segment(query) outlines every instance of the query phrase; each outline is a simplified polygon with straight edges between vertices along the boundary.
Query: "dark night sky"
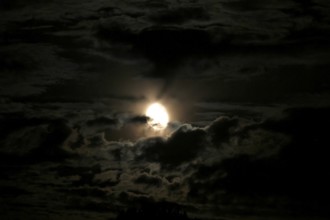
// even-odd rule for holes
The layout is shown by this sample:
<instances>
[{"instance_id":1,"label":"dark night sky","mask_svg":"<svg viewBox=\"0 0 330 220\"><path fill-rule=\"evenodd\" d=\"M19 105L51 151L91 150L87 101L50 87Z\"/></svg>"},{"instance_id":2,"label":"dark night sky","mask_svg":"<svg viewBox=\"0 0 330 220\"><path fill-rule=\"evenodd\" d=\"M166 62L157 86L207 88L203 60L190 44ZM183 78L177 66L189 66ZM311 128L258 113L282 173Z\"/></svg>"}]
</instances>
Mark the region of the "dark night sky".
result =
<instances>
[{"instance_id":1,"label":"dark night sky","mask_svg":"<svg viewBox=\"0 0 330 220\"><path fill-rule=\"evenodd\" d=\"M330 3L326 0L150 0L46 0L0 0L0 219L116 219L117 215L132 207L143 207L147 211L166 204L182 208L190 218L238 220L281 219L326 219L330 214L329 172L330 76ZM169 111L170 123L163 134L155 134L148 125L145 113L147 106L156 101L161 102Z\"/></svg>"}]
</instances>

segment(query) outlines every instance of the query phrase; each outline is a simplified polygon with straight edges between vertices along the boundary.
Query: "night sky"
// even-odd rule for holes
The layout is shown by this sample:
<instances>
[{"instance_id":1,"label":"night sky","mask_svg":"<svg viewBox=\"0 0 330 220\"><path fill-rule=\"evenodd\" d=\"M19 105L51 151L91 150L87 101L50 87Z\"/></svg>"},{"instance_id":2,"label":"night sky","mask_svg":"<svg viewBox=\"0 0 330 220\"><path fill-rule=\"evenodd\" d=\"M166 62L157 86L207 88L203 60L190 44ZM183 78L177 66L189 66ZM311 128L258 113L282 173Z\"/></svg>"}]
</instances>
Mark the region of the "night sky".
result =
<instances>
[{"instance_id":1,"label":"night sky","mask_svg":"<svg viewBox=\"0 0 330 220\"><path fill-rule=\"evenodd\" d=\"M330 4L327 0L94 0L0 0L0 220L84 219L102 220L135 218L154 219L274 220L280 219L323 220L330 216L330 162L328 150L330 145ZM171 120L163 131L154 130L146 113L147 106L155 102L161 103L167 110Z\"/></svg>"}]
</instances>

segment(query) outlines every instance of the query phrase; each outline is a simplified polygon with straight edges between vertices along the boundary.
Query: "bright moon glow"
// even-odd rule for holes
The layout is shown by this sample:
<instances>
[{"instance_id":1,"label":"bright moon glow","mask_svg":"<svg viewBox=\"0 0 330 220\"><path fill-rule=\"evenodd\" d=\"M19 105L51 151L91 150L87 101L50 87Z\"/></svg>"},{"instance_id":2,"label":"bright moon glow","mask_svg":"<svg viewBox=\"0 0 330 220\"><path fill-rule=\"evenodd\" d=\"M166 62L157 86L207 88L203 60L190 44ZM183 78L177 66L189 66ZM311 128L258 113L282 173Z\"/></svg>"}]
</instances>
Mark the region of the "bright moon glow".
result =
<instances>
[{"instance_id":1,"label":"bright moon glow","mask_svg":"<svg viewBox=\"0 0 330 220\"><path fill-rule=\"evenodd\" d=\"M162 105L158 103L153 103L148 107L146 112L146 116L150 118L149 122L148 123L150 126L156 130L163 130L167 125L169 121L169 117L165 107Z\"/></svg>"}]
</instances>

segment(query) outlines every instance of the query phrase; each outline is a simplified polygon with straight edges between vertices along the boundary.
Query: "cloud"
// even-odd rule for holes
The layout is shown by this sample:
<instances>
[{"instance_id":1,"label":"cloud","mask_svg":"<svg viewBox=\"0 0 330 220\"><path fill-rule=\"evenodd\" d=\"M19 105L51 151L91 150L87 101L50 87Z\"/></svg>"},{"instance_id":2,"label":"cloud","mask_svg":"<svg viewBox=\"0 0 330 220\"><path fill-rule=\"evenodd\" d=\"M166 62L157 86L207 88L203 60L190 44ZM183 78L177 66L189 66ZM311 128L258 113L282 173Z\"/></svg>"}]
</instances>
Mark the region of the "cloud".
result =
<instances>
[{"instance_id":1,"label":"cloud","mask_svg":"<svg viewBox=\"0 0 330 220\"><path fill-rule=\"evenodd\" d=\"M112 129L108 131L106 131L105 135L105 139L111 141L135 141L141 138L142 137L146 136L147 132L147 125L143 123L135 121L136 122L132 122L130 121L126 123L120 128L118 129Z\"/></svg>"},{"instance_id":2,"label":"cloud","mask_svg":"<svg viewBox=\"0 0 330 220\"><path fill-rule=\"evenodd\" d=\"M144 29L139 35L137 41L137 45L149 59L153 60L160 63L162 62L175 61L175 59L179 59L185 55L202 53L208 50L211 46L210 37L208 33L204 30L200 29L193 29L172 27L164 28L153 27L153 28Z\"/></svg>"},{"instance_id":3,"label":"cloud","mask_svg":"<svg viewBox=\"0 0 330 220\"><path fill-rule=\"evenodd\" d=\"M290 137L283 133L261 128L265 124L238 118L220 117L204 128L196 128L186 124L182 125L167 137L154 137L142 139L135 144L133 149L136 155L137 161L142 161L158 163L165 170L174 170L185 164L191 163L196 164L204 163L208 164L212 164L225 159L235 157L241 155L246 155L255 158L270 158L279 154L283 147L290 143Z\"/></svg>"},{"instance_id":4,"label":"cloud","mask_svg":"<svg viewBox=\"0 0 330 220\"><path fill-rule=\"evenodd\" d=\"M192 20L195 21L206 21L210 19L210 17L207 12L206 9L200 6L182 6L180 7L176 7L168 9L155 11L150 13L149 17L152 21L158 24L180 24L188 22Z\"/></svg>"},{"instance_id":5,"label":"cloud","mask_svg":"<svg viewBox=\"0 0 330 220\"><path fill-rule=\"evenodd\" d=\"M1 130L3 130L1 143L2 147L0 149L1 154L16 157L20 157L31 162L47 160L61 160L71 155L62 148L63 143L71 135L71 128L68 126L66 121L62 119L42 118L28 118L19 114L2 120L2 125Z\"/></svg>"},{"instance_id":6,"label":"cloud","mask_svg":"<svg viewBox=\"0 0 330 220\"><path fill-rule=\"evenodd\" d=\"M223 2L221 3L225 8L230 9L236 11L248 12L251 11L258 11L266 9L285 9L285 8L297 6L295 2L293 1L284 2L278 1L273 1L269 4L263 4L265 3L257 0L252 1L240 0L239 1L229 2Z\"/></svg>"},{"instance_id":7,"label":"cloud","mask_svg":"<svg viewBox=\"0 0 330 220\"><path fill-rule=\"evenodd\" d=\"M173 202L154 202L146 201L138 204L129 208L128 210L119 214L118 217L119 220L126 219L138 218L149 219L153 219L155 218L163 220L164 219L189 219L187 215L182 206Z\"/></svg>"},{"instance_id":8,"label":"cloud","mask_svg":"<svg viewBox=\"0 0 330 220\"><path fill-rule=\"evenodd\" d=\"M201 96L211 96L220 100L253 101L278 100L278 92L282 98L291 92L287 90L275 90L283 82L269 76L282 71L275 66L288 62L292 64L309 62L322 59L326 60L322 54L325 48L317 48L309 43L305 44L304 36L326 39L326 15L319 6L324 3L315 3L314 14L322 14L321 18L314 19L312 15L304 16L293 16L293 12L307 9L303 4L290 1L285 3L274 1L266 5L258 1L248 2L249 10L241 11L247 5L246 1L224 2L197 2L183 3L165 2L155 7L146 2L132 3L123 2L119 4L110 2L88 1L79 2L72 1L61 5L50 3L28 5L20 10L7 13L3 15L5 24L15 24L4 30L7 40L13 39L20 42L31 42L26 44L7 44L7 49L13 57L4 59L3 65L7 69L15 63L16 68L26 68L27 72L19 81L8 74L3 78L1 94L23 96L46 92L40 100L46 101L87 99L94 101L95 97L108 97L109 93L120 98L129 93L136 95L136 91L141 92L146 85L134 84L134 90L131 82L126 86L118 80L120 74L108 74L108 72L122 72L130 68L133 76L139 75L146 79L165 79L165 85L156 96L162 98L171 95L176 88L180 89L180 83L173 88L177 78L188 78L192 77L200 79ZM295 53L299 52L302 42L306 51L296 58ZM214 80L213 87L208 82L203 87L203 80ZM38 36L46 36L37 38L43 41L43 45L32 40ZM211 90L217 90L218 94L202 94ZM91 86L88 91L84 89L83 83L87 83ZM75 78L78 73L82 81L77 84ZM264 79L274 87L264 87ZM242 89L252 91L249 93L236 93ZM15 86L7 82L15 80ZM307 86L301 86L301 90L307 89ZM31 65L37 70L30 71ZM64 10L59 10L64 6L69 6ZM188 93L185 98L194 96ZM279 57L278 47L282 51ZM9 53L3 52L4 58ZM251 81L256 83L249 87ZM21 16L25 13L32 16ZM98 73L91 76L90 72ZM279 78L284 79L288 74ZM150 6L154 10L147 10ZM244 13L244 20L240 13ZM123 81L130 79L130 75ZM168 25L159 25L163 22ZM60 95L65 92L67 96ZM131 62L136 62L134 67ZM308 77L302 81L308 81Z\"/></svg>"},{"instance_id":9,"label":"cloud","mask_svg":"<svg viewBox=\"0 0 330 220\"><path fill-rule=\"evenodd\" d=\"M137 116L130 118L129 121L131 123L143 124L147 124L148 120L149 122L149 117L145 116Z\"/></svg>"},{"instance_id":10,"label":"cloud","mask_svg":"<svg viewBox=\"0 0 330 220\"><path fill-rule=\"evenodd\" d=\"M59 189L58 191L66 194L85 197L93 198L106 198L106 196L107 192L96 188L80 188L76 189Z\"/></svg>"},{"instance_id":11,"label":"cloud","mask_svg":"<svg viewBox=\"0 0 330 220\"><path fill-rule=\"evenodd\" d=\"M321 194L327 187L328 182L325 178L327 163L324 146L328 143L325 130L318 126L319 121L328 122L327 109L291 109L285 111L283 116L258 122L236 117L220 117L205 127L200 128L184 123L166 137L147 137L134 142L111 142L105 141L94 147L83 145L71 149L71 157L62 156L61 164L58 160L44 159L43 165L36 162L23 168L38 174L33 182L39 188L38 193L56 193L70 197L64 202L66 208L76 210L85 207L87 212L103 211L115 212L124 207L145 203L166 200L201 208L200 204L215 204L224 205L224 213L231 213L238 204L245 209L258 213L262 207L270 209L279 202L287 202L288 206L299 206L299 201L312 201L318 203L325 201L326 195ZM61 145L68 144L67 131L71 131L63 121L51 122L47 119L19 120L10 119L13 123L12 132L45 124L50 132L50 137L45 136L43 143L61 149ZM21 179L25 184L27 176L18 176L20 172L13 172L9 175L1 172L5 176L11 175ZM135 116L128 118L128 123L135 123ZM6 178L6 185L12 184L10 178ZM254 203L249 203L254 196L258 198ZM46 184L48 188L41 187L41 184ZM117 202L110 204L109 199ZM17 198L26 195L20 193ZM44 148L43 155L48 154ZM288 208L280 207L281 211ZM100 204L100 209L94 207ZM19 184L14 186L20 188Z\"/></svg>"},{"instance_id":12,"label":"cloud","mask_svg":"<svg viewBox=\"0 0 330 220\"><path fill-rule=\"evenodd\" d=\"M114 114L110 117L108 113L105 115L96 117L92 116L90 120L81 119L84 121L78 121L75 126L78 132L78 136L76 140L72 145L75 146L79 144L86 142L91 146L99 146L103 144L108 141L129 140L134 141L145 135L146 131L146 125L149 119L148 117L142 115L126 114L128 113L120 114ZM87 138L89 140L84 140Z\"/></svg>"},{"instance_id":13,"label":"cloud","mask_svg":"<svg viewBox=\"0 0 330 220\"><path fill-rule=\"evenodd\" d=\"M189 162L198 156L199 152L201 152L207 142L206 139L206 134L203 129L193 128L188 125L184 125L176 131L172 133L170 137L166 139L160 137L150 138L137 142L136 147L139 153L139 159L143 159L152 162L159 162L164 168L169 167L174 167L179 165L185 162Z\"/></svg>"},{"instance_id":14,"label":"cloud","mask_svg":"<svg viewBox=\"0 0 330 220\"><path fill-rule=\"evenodd\" d=\"M77 66L73 63L56 54L60 51L60 48L54 45L40 43L36 43L32 45L27 43L20 43L13 45L5 45L0 55L3 58L0 64L0 68L4 76L0 80L2 87L0 91L0 95L6 95L12 97L18 97L38 94L43 93L46 87L56 84L58 81L71 79L76 76L76 70Z\"/></svg>"},{"instance_id":15,"label":"cloud","mask_svg":"<svg viewBox=\"0 0 330 220\"><path fill-rule=\"evenodd\" d=\"M329 117L326 109L289 109L285 118L268 120L258 125L247 126L245 131L237 133L232 137L242 140L237 142L230 142L223 147L234 151L234 153L227 153L226 157L221 157L210 164L205 163L197 165L193 169L193 174L185 179L190 189L186 198L199 203L206 202L235 205L235 201L245 205L250 198L258 197L260 200L256 206L272 207L276 201L285 199L285 203L292 208L292 212L300 212L299 205L303 201L312 209L311 201L320 204L326 203L326 194L328 181L325 174L328 161L324 156L328 141L325 134L318 121L322 120L327 124ZM248 145L244 144L248 140ZM290 209L282 207L281 209Z\"/></svg>"},{"instance_id":16,"label":"cloud","mask_svg":"<svg viewBox=\"0 0 330 220\"><path fill-rule=\"evenodd\" d=\"M97 186L102 187L116 186L120 181L120 177L122 173L122 170L120 169L116 170L111 170L98 173L94 176L93 181L93 185Z\"/></svg>"},{"instance_id":17,"label":"cloud","mask_svg":"<svg viewBox=\"0 0 330 220\"><path fill-rule=\"evenodd\" d=\"M236 129L238 126L238 119L231 118L225 117L221 117L217 119L210 125L206 129L211 139L212 143L216 146L217 146L223 142L227 142L232 135L235 131L235 127Z\"/></svg>"},{"instance_id":18,"label":"cloud","mask_svg":"<svg viewBox=\"0 0 330 220\"><path fill-rule=\"evenodd\" d=\"M160 187L161 186L163 181L162 180L161 178L149 175L144 173L145 174L143 174L139 176L135 179L134 178L134 183L139 184L144 184L148 186Z\"/></svg>"},{"instance_id":19,"label":"cloud","mask_svg":"<svg viewBox=\"0 0 330 220\"><path fill-rule=\"evenodd\" d=\"M103 116L103 117L96 118L91 120L89 120L85 123L89 126L112 126L117 125L118 121L118 120L106 117Z\"/></svg>"}]
</instances>

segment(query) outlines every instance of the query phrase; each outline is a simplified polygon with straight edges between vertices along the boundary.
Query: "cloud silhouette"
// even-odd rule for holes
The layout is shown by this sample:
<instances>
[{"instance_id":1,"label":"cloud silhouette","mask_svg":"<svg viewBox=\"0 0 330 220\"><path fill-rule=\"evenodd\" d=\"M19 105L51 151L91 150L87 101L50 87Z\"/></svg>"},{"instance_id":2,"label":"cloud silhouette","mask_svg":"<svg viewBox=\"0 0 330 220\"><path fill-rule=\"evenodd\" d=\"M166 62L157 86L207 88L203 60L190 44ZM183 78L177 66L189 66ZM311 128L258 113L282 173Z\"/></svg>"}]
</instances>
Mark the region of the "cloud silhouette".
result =
<instances>
[{"instance_id":1,"label":"cloud silhouette","mask_svg":"<svg viewBox=\"0 0 330 220\"><path fill-rule=\"evenodd\" d=\"M141 175L134 180L134 183L139 184L145 184L149 186L160 187L162 184L162 180L159 178L151 176L146 174L143 174Z\"/></svg>"},{"instance_id":2,"label":"cloud silhouette","mask_svg":"<svg viewBox=\"0 0 330 220\"><path fill-rule=\"evenodd\" d=\"M206 132L202 129L194 129L188 125L184 125L170 135L170 137L166 139L157 137L144 140L138 142L136 146L141 153L139 158L142 159L153 162L159 162L164 168L169 167L177 166L185 162L191 161L193 159L197 157L199 152L203 149L207 141L206 138Z\"/></svg>"}]
</instances>

